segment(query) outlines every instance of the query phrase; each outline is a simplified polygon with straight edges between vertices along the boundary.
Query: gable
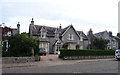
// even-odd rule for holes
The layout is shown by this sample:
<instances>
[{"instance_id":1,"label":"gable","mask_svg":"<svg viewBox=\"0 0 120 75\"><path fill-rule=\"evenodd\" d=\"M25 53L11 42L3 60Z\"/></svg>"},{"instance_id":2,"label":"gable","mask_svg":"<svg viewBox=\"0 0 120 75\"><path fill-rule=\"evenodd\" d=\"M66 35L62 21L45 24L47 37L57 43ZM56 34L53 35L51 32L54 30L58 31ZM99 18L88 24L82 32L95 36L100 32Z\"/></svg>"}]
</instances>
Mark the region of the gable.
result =
<instances>
[{"instance_id":1,"label":"gable","mask_svg":"<svg viewBox=\"0 0 120 75\"><path fill-rule=\"evenodd\" d=\"M79 36L79 35L76 31L72 25L69 25L69 26L64 29L63 28L64 32L62 33L62 37L63 36L66 34L70 33L76 35L78 38Z\"/></svg>"},{"instance_id":2,"label":"gable","mask_svg":"<svg viewBox=\"0 0 120 75\"><path fill-rule=\"evenodd\" d=\"M68 38L70 33L71 35L72 33L74 40L79 40L79 35L78 34L72 25L71 25L68 27L67 28L63 34L62 33L62 37L66 38L67 40Z\"/></svg>"},{"instance_id":3,"label":"gable","mask_svg":"<svg viewBox=\"0 0 120 75\"><path fill-rule=\"evenodd\" d=\"M86 35L85 35L83 31L77 31L77 32L81 38L81 35L84 39L88 39Z\"/></svg>"}]
</instances>

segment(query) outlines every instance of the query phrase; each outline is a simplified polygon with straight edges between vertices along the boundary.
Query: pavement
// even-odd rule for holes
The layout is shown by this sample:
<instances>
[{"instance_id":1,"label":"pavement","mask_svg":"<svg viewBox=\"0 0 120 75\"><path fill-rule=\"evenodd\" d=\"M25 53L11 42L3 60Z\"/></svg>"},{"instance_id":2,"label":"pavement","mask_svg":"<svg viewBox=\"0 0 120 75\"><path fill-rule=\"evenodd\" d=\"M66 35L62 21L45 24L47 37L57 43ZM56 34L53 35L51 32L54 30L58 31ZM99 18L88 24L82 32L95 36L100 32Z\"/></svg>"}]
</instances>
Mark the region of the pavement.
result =
<instances>
[{"instance_id":1,"label":"pavement","mask_svg":"<svg viewBox=\"0 0 120 75\"><path fill-rule=\"evenodd\" d=\"M41 56L41 60L36 62L32 62L20 63L14 63L8 64L2 63L2 65L0 65L1 66L3 67L0 67L0 69L4 68L2 69L9 68L13 68L26 67L42 67L51 66L62 65L66 64L65 65L69 64L67 65L72 64L84 62L91 62L95 61L93 62L97 61L106 60L104 61L109 60L113 60L114 59L115 61L115 58L109 59L92 59L78 60L63 60L58 58L58 55L48 54L45 56Z\"/></svg>"},{"instance_id":2,"label":"pavement","mask_svg":"<svg viewBox=\"0 0 120 75\"><path fill-rule=\"evenodd\" d=\"M2 67L3 69L8 68L13 68L26 67L44 67L51 66L62 65L66 65L79 63L83 63L92 62L101 61L102 60L103 61L114 60L116 59L91 59L87 60L89 59L85 60L60 60L62 59L56 61L54 60L49 60L34 62L22 63L18 63L6 64L2 64Z\"/></svg>"}]
</instances>

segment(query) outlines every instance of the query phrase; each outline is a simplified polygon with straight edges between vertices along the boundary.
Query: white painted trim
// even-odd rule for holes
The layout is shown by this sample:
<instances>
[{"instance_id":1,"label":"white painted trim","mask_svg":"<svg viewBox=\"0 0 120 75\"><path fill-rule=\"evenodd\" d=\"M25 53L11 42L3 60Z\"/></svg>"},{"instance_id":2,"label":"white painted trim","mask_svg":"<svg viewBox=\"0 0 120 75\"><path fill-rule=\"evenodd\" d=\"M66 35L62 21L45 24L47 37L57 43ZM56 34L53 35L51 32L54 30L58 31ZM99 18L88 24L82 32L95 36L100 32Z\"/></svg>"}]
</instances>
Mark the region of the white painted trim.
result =
<instances>
[{"instance_id":1,"label":"white painted trim","mask_svg":"<svg viewBox=\"0 0 120 75\"><path fill-rule=\"evenodd\" d=\"M69 26L62 35L63 36L64 36L66 32L70 29L71 26Z\"/></svg>"},{"instance_id":2,"label":"white painted trim","mask_svg":"<svg viewBox=\"0 0 120 75\"><path fill-rule=\"evenodd\" d=\"M66 29L66 31L61 35L64 36L66 32L70 29L72 25L68 25L70 26ZM75 30L75 32L80 39L80 37L79 35L73 26L73 30Z\"/></svg>"}]
</instances>

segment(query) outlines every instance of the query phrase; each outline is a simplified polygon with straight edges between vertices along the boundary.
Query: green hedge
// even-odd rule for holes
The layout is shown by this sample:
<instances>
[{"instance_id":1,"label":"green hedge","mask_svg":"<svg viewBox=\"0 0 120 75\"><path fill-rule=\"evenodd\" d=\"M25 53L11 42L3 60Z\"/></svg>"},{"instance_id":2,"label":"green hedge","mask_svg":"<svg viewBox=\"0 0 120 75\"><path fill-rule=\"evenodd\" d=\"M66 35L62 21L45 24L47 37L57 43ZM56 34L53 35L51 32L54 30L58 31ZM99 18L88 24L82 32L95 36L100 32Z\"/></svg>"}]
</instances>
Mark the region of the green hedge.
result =
<instances>
[{"instance_id":1,"label":"green hedge","mask_svg":"<svg viewBox=\"0 0 120 75\"><path fill-rule=\"evenodd\" d=\"M110 55L114 55L114 50L75 50L65 49L61 49L60 52L59 58L63 58L65 56L101 56Z\"/></svg>"}]
</instances>

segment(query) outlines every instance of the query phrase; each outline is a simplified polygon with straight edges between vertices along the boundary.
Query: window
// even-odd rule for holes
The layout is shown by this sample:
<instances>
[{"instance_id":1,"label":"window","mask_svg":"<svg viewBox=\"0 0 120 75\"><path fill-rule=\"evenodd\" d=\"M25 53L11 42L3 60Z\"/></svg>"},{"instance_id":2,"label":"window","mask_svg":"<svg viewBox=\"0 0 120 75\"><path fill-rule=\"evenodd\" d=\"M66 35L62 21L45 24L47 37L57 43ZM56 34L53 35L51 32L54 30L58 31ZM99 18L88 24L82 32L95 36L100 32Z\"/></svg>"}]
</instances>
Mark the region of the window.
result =
<instances>
[{"instance_id":1,"label":"window","mask_svg":"<svg viewBox=\"0 0 120 75\"><path fill-rule=\"evenodd\" d=\"M83 41L83 37L81 35L80 40L81 41Z\"/></svg>"},{"instance_id":2,"label":"window","mask_svg":"<svg viewBox=\"0 0 120 75\"><path fill-rule=\"evenodd\" d=\"M112 43L115 44L115 40L114 39Z\"/></svg>"},{"instance_id":3,"label":"window","mask_svg":"<svg viewBox=\"0 0 120 75\"><path fill-rule=\"evenodd\" d=\"M74 39L73 36L74 38L73 34L69 34L69 40L74 40Z\"/></svg>"},{"instance_id":4,"label":"window","mask_svg":"<svg viewBox=\"0 0 120 75\"><path fill-rule=\"evenodd\" d=\"M46 38L46 33L45 32L43 33L42 31L41 36L41 38Z\"/></svg>"},{"instance_id":5,"label":"window","mask_svg":"<svg viewBox=\"0 0 120 75\"><path fill-rule=\"evenodd\" d=\"M6 36L11 36L11 32L8 32Z\"/></svg>"}]
</instances>

